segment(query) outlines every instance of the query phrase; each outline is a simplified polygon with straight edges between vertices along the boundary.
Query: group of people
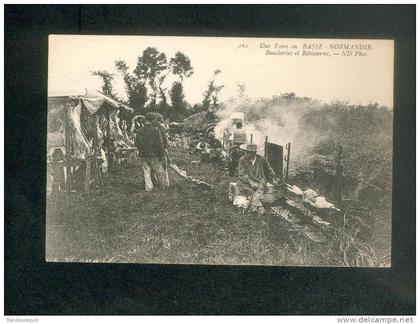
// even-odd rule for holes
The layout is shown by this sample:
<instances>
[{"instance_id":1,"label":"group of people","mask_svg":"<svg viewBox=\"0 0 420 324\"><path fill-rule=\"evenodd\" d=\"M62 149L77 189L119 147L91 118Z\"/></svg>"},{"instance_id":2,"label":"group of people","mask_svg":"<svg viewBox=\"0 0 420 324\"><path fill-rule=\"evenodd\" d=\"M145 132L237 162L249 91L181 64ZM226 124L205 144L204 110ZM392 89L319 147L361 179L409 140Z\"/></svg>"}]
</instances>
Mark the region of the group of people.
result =
<instances>
[{"instance_id":1,"label":"group of people","mask_svg":"<svg viewBox=\"0 0 420 324\"><path fill-rule=\"evenodd\" d=\"M249 212L261 214L265 212L262 202L264 195L267 190L267 183L269 182L275 185L279 185L279 181L269 163L263 156L257 154L258 148L256 143L246 143L246 133L242 130L242 126L239 122L236 126L237 131L232 133L231 162L229 169L229 174L236 168L238 177L237 186L240 194L248 196L249 202ZM135 143L142 162L142 169L144 174L145 186L145 190L148 192L153 190L156 185L165 190L169 185L168 168L169 158L167 150L168 148L168 142L167 133L165 127L161 124L162 120L158 114L154 113L147 113L143 121L137 124Z\"/></svg>"}]
</instances>

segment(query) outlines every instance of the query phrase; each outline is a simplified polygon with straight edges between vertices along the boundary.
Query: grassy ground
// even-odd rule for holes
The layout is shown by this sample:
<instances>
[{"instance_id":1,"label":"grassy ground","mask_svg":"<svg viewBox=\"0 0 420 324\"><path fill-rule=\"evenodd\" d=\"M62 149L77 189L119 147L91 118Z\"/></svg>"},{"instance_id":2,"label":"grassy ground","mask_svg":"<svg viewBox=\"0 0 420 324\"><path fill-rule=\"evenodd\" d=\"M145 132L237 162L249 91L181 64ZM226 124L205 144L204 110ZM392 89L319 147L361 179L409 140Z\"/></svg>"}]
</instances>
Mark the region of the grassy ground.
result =
<instances>
[{"instance_id":1,"label":"grassy ground","mask_svg":"<svg viewBox=\"0 0 420 324\"><path fill-rule=\"evenodd\" d=\"M67 198L63 195L59 195L47 201L47 249L46 253L48 261L96 262L117 262L203 264L309 265L339 266L356 264L349 249L343 253L343 233L335 232L327 243L313 243L294 231L283 220L270 216L258 217L244 214L229 203L227 191L230 180L222 167L209 164L193 165L188 162L198 158L190 155L186 149L177 148L177 151L171 153L173 161L192 176L215 185L215 191L206 191L178 176L170 169L171 186L166 192L158 191L146 193L143 188L143 180L138 161L118 169L106 177L104 187L85 194L81 192L73 193Z\"/></svg>"}]
</instances>

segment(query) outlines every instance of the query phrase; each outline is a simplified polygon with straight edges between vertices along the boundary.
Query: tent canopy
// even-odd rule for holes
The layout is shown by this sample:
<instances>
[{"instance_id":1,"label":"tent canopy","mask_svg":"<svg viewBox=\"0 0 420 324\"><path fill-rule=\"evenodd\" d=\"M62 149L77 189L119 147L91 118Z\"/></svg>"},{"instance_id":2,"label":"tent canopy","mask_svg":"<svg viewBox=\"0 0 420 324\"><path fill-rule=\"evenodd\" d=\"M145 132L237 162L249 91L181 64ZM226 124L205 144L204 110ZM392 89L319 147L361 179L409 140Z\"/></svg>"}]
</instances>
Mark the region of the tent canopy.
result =
<instances>
[{"instance_id":1,"label":"tent canopy","mask_svg":"<svg viewBox=\"0 0 420 324\"><path fill-rule=\"evenodd\" d=\"M87 109L91 114L95 114L102 106L105 102L112 107L119 110L123 110L130 113L133 113L134 109L115 100L105 95L98 91L94 90L86 90L86 94L79 97L83 102Z\"/></svg>"},{"instance_id":2,"label":"tent canopy","mask_svg":"<svg viewBox=\"0 0 420 324\"><path fill-rule=\"evenodd\" d=\"M86 90L86 94L82 96L60 96L48 97L48 114L49 118L53 118L56 116L58 117L64 113L64 108L66 104L77 105L80 100L81 100L87 109L90 114L95 114L105 103L109 107L122 111L126 114L130 114L131 115L134 111L134 109L115 100L105 95L98 91L94 90Z\"/></svg>"}]
</instances>

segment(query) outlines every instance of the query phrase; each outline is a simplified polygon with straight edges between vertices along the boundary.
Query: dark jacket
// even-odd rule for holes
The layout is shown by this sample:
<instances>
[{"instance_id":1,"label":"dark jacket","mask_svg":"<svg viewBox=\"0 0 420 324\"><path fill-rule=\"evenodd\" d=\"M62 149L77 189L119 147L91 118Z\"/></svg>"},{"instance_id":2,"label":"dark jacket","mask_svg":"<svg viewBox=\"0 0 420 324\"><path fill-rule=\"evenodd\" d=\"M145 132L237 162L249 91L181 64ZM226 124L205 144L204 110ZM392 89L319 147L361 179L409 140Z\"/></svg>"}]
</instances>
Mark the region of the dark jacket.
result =
<instances>
[{"instance_id":1,"label":"dark jacket","mask_svg":"<svg viewBox=\"0 0 420 324\"><path fill-rule=\"evenodd\" d=\"M150 124L146 124L144 127L139 130L137 134L135 143L141 157L146 157L163 158L165 153L165 145L162 139L162 134L158 128L154 127Z\"/></svg>"},{"instance_id":2,"label":"dark jacket","mask_svg":"<svg viewBox=\"0 0 420 324\"><path fill-rule=\"evenodd\" d=\"M169 145L168 140L167 130L166 130L164 126L160 124L158 127L162 141L164 149L167 149Z\"/></svg>"}]
</instances>

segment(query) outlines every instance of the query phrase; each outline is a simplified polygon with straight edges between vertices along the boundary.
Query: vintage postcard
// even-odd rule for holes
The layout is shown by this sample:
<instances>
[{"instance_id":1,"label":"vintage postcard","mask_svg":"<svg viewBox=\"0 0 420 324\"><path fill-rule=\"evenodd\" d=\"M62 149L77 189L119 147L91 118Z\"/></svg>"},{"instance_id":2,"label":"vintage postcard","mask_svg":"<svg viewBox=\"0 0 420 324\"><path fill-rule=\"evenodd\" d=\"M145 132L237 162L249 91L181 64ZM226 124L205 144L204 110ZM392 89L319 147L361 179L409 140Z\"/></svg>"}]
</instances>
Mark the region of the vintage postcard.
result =
<instances>
[{"instance_id":1,"label":"vintage postcard","mask_svg":"<svg viewBox=\"0 0 420 324\"><path fill-rule=\"evenodd\" d=\"M368 267L391 267L391 256L394 40L193 37L49 35L48 90L46 256L47 262L98 262L231 265Z\"/></svg>"}]
</instances>

